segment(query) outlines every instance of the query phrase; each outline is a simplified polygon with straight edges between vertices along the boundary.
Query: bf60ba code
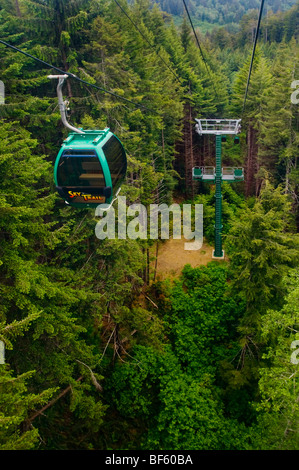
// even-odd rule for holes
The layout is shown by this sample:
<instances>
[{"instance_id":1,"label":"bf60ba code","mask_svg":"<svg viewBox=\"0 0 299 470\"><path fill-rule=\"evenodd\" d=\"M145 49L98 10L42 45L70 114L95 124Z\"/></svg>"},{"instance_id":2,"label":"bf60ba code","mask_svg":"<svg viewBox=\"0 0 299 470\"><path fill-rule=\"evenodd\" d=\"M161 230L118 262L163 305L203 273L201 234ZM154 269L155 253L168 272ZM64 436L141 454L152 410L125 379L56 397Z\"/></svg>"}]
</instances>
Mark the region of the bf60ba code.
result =
<instances>
[{"instance_id":1,"label":"bf60ba code","mask_svg":"<svg viewBox=\"0 0 299 470\"><path fill-rule=\"evenodd\" d=\"M185 456L183 455L163 455L157 454L159 455L150 455L150 464L162 464L166 465L169 464L193 464L192 460L190 456L190 455Z\"/></svg>"}]
</instances>

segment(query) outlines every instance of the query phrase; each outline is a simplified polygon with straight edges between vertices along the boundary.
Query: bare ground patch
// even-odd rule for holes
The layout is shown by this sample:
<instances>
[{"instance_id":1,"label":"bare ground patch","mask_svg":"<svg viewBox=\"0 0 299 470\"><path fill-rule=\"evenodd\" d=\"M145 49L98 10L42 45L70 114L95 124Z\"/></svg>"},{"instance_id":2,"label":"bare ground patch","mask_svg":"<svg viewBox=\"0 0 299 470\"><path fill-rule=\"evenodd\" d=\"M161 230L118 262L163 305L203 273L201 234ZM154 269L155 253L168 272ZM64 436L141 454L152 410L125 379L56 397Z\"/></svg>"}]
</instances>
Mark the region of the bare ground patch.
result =
<instances>
[{"instance_id":1,"label":"bare ground patch","mask_svg":"<svg viewBox=\"0 0 299 470\"><path fill-rule=\"evenodd\" d=\"M199 250L190 251L184 249L185 239L181 238L182 239L169 239L163 243L159 243L157 262L155 260L155 254L156 247L153 247L151 254L152 258L151 265L151 274L154 275L156 264L156 280L161 280L170 277L174 278L179 277L185 265L189 264L194 268L202 265L206 265L212 261L213 246L210 245L204 242L202 246Z\"/></svg>"}]
</instances>

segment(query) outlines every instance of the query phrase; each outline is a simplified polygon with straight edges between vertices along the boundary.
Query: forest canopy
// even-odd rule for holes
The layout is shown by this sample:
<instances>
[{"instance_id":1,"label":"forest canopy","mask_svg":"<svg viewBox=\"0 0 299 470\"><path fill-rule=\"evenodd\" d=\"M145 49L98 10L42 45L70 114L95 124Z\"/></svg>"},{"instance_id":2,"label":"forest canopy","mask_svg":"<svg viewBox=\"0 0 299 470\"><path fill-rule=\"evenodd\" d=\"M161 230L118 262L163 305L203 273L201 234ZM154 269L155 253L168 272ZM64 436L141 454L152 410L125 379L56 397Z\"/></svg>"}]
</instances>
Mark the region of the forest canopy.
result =
<instances>
[{"instance_id":1,"label":"forest canopy","mask_svg":"<svg viewBox=\"0 0 299 470\"><path fill-rule=\"evenodd\" d=\"M258 10L260 7L260 0L188 0L188 8L196 20L209 23L222 25L232 23L238 24L244 15L249 13L253 10ZM184 13L184 4L175 0L155 0L155 2L159 4L162 10L176 16L182 16ZM287 10L295 4L296 4L296 0L268 0L265 5L265 10L275 13L279 12L283 12Z\"/></svg>"},{"instance_id":2,"label":"forest canopy","mask_svg":"<svg viewBox=\"0 0 299 470\"><path fill-rule=\"evenodd\" d=\"M192 17L217 25L206 34L197 27L200 50L186 15L178 26L171 15L183 15L183 5L173 1L125 0L0 0L0 78L6 90L0 105L0 343L3 347L0 368L0 450L299 450L298 354L299 336L299 193L298 150L299 146L298 61L298 1L267 1L268 18L263 17L245 107L244 99L260 1L189 1ZM74 75L67 78L62 92L68 104L68 121L83 129L111 129L124 145L129 165L122 191L128 204L202 204L205 248L214 245L215 205L215 185L192 180L192 167L215 167L215 136L200 137L195 131L195 118L242 119L238 146L229 138L222 145L223 165L244 169L245 182L222 184L222 208L224 260L212 260L200 266L183 265L179 275L160 276L156 262L169 241L145 239L97 238L94 230L99 219L93 210L68 207L56 191L53 174L57 154L68 132L61 122L55 82L47 77L59 69ZM221 27L236 22L237 30Z\"/></svg>"}]
</instances>

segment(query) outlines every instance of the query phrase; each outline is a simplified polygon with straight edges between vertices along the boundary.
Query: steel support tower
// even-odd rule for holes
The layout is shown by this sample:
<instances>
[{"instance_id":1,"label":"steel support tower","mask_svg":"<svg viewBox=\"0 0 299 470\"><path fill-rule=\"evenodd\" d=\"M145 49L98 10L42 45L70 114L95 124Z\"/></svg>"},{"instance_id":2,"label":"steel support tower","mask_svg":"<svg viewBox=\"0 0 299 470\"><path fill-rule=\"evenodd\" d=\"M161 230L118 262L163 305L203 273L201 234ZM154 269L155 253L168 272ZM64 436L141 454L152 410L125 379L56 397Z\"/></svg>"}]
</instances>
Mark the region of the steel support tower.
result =
<instances>
[{"instance_id":1,"label":"steel support tower","mask_svg":"<svg viewBox=\"0 0 299 470\"><path fill-rule=\"evenodd\" d=\"M216 143L216 156L215 167L194 167L192 171L192 179L215 184L215 244L213 254L213 258L218 259L224 259L224 252L222 248L222 191L221 189L222 181L231 182L244 181L244 173L243 168L234 168L222 167L222 140L228 135L235 135L235 142L239 141L237 135L240 131L240 124L241 120L213 119L196 119L197 123L195 127L196 131L199 135L209 134L210 135L215 135Z\"/></svg>"}]
</instances>

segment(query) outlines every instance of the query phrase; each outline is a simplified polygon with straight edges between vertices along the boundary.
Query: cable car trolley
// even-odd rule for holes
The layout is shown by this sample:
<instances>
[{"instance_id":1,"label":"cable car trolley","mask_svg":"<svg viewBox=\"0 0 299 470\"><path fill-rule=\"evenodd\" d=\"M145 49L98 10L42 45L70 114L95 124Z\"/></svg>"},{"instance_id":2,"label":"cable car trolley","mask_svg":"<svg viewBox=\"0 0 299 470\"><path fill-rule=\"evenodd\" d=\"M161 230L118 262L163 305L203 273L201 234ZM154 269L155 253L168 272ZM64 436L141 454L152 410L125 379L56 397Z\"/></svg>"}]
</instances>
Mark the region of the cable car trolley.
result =
<instances>
[{"instance_id":1,"label":"cable car trolley","mask_svg":"<svg viewBox=\"0 0 299 470\"><path fill-rule=\"evenodd\" d=\"M62 85L67 75L50 75L49 78L58 78L57 95L63 124L72 131L64 141L57 156L54 168L54 178L57 191L67 204L74 207L85 208L95 207L102 203L109 208L117 196L121 188L121 184L125 178L127 167L126 153L119 139L107 127L103 130L85 130L71 126L67 121L66 116L66 105L63 101L62 94Z\"/></svg>"}]
</instances>

